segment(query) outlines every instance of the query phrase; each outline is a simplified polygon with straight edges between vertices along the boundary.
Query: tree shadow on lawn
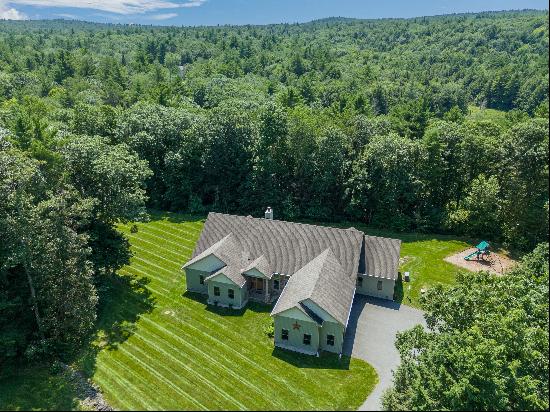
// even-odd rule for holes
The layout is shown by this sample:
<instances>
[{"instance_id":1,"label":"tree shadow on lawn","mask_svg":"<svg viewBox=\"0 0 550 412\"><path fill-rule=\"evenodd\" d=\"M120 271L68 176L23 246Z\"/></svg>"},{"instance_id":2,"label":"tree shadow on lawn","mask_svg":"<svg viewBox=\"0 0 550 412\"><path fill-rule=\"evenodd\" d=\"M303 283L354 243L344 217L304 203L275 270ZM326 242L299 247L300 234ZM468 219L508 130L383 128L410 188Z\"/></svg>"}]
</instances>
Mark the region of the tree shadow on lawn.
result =
<instances>
[{"instance_id":1,"label":"tree shadow on lawn","mask_svg":"<svg viewBox=\"0 0 550 412\"><path fill-rule=\"evenodd\" d=\"M171 223L187 223L185 222L194 223L199 222L203 223L206 219L206 215L195 215L183 213L172 212L162 211L151 209L148 211L149 215L149 222L162 221L167 221Z\"/></svg>"},{"instance_id":2,"label":"tree shadow on lawn","mask_svg":"<svg viewBox=\"0 0 550 412\"><path fill-rule=\"evenodd\" d=\"M151 279L129 275L111 274L102 276L100 288L100 300L98 306L98 322L93 338L75 362L77 369L81 370L87 377L92 377L96 369L96 359L99 352L103 350L116 350L118 346L134 334L137 328L136 323L143 314L151 313L155 306L155 299L146 287Z\"/></svg>"},{"instance_id":3,"label":"tree shadow on lawn","mask_svg":"<svg viewBox=\"0 0 550 412\"><path fill-rule=\"evenodd\" d=\"M346 355L339 356L339 355L327 352L321 352L319 356L309 355L299 353L275 347L274 348L271 355L298 368L309 369L325 369L348 370L352 358Z\"/></svg>"},{"instance_id":4,"label":"tree shadow on lawn","mask_svg":"<svg viewBox=\"0 0 550 412\"><path fill-rule=\"evenodd\" d=\"M16 366L2 370L0 374L0 410L76 410L78 407L78 397L72 384L61 374L55 375L51 373L48 364L35 364L30 366Z\"/></svg>"}]
</instances>

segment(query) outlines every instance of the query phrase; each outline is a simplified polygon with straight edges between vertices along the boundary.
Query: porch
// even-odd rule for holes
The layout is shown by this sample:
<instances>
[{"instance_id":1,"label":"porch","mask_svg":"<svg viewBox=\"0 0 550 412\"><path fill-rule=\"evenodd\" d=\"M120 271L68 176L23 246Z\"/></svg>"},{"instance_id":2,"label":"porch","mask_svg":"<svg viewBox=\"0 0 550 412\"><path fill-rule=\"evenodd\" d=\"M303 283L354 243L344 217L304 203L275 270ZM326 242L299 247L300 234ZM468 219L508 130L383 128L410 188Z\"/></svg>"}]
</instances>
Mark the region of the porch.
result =
<instances>
[{"instance_id":1,"label":"porch","mask_svg":"<svg viewBox=\"0 0 550 412\"><path fill-rule=\"evenodd\" d=\"M261 278L249 276L244 276L247 278L245 287L247 291L249 300L270 304L274 303L278 298L286 282L285 278L284 284L279 277L275 278L275 276L271 279Z\"/></svg>"}]
</instances>

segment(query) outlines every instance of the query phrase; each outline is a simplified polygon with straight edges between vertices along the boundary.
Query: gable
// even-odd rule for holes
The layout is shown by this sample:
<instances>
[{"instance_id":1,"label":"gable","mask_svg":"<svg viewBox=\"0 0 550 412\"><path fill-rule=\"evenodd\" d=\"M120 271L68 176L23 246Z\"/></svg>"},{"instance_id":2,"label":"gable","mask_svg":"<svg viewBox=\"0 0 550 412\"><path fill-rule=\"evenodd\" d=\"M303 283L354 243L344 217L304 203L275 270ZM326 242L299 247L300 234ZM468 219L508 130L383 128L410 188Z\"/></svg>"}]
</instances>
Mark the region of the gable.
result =
<instances>
[{"instance_id":1,"label":"gable","mask_svg":"<svg viewBox=\"0 0 550 412\"><path fill-rule=\"evenodd\" d=\"M215 256L216 255L211 254L198 261L193 263L186 267L191 269L210 273L218 270L225 266L225 263Z\"/></svg>"},{"instance_id":2,"label":"gable","mask_svg":"<svg viewBox=\"0 0 550 412\"><path fill-rule=\"evenodd\" d=\"M313 320L301 310L295 307L293 307L277 314L274 316L279 316L297 320L299 320L307 322L313 322Z\"/></svg>"},{"instance_id":3,"label":"gable","mask_svg":"<svg viewBox=\"0 0 550 412\"><path fill-rule=\"evenodd\" d=\"M255 268L251 268L253 269L248 270L245 272L243 272L243 274L248 276L265 279L268 278L268 277L257 269Z\"/></svg>"},{"instance_id":4,"label":"gable","mask_svg":"<svg viewBox=\"0 0 550 412\"><path fill-rule=\"evenodd\" d=\"M206 279L207 282L214 281L220 283L228 284L233 285L239 287L237 284L222 272L216 273L218 274L213 275Z\"/></svg>"}]
</instances>

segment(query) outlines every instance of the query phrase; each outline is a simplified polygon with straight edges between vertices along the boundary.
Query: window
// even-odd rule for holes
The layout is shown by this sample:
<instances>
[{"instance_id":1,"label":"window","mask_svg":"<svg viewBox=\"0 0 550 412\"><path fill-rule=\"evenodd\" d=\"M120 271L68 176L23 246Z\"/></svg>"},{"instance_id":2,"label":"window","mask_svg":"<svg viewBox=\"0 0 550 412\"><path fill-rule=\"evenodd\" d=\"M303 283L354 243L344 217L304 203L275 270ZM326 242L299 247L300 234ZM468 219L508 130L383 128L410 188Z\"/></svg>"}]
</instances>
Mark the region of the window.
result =
<instances>
[{"instance_id":1,"label":"window","mask_svg":"<svg viewBox=\"0 0 550 412\"><path fill-rule=\"evenodd\" d=\"M220 296L220 288L216 286L214 288L214 296Z\"/></svg>"},{"instance_id":2,"label":"window","mask_svg":"<svg viewBox=\"0 0 550 412\"><path fill-rule=\"evenodd\" d=\"M273 287L275 290L279 290L280 284L279 280L274 280L273 283Z\"/></svg>"},{"instance_id":3,"label":"window","mask_svg":"<svg viewBox=\"0 0 550 412\"><path fill-rule=\"evenodd\" d=\"M228 289L228 298L230 299L234 299L234 290L232 289Z\"/></svg>"},{"instance_id":4,"label":"window","mask_svg":"<svg viewBox=\"0 0 550 412\"><path fill-rule=\"evenodd\" d=\"M311 343L311 335L309 334L304 334L303 337L303 344L306 345L310 345Z\"/></svg>"},{"instance_id":5,"label":"window","mask_svg":"<svg viewBox=\"0 0 550 412\"><path fill-rule=\"evenodd\" d=\"M356 283L356 287L361 288L362 288L363 280L363 278L359 276L358 275Z\"/></svg>"},{"instance_id":6,"label":"window","mask_svg":"<svg viewBox=\"0 0 550 412\"><path fill-rule=\"evenodd\" d=\"M205 279L203 275L200 275L199 278L200 285L204 285L204 279Z\"/></svg>"},{"instance_id":7,"label":"window","mask_svg":"<svg viewBox=\"0 0 550 412\"><path fill-rule=\"evenodd\" d=\"M380 292L383 288L383 281L381 280L380 279L377 283L377 288Z\"/></svg>"},{"instance_id":8,"label":"window","mask_svg":"<svg viewBox=\"0 0 550 412\"><path fill-rule=\"evenodd\" d=\"M281 339L287 341L289 337L289 331L285 329L282 329L281 334Z\"/></svg>"},{"instance_id":9,"label":"window","mask_svg":"<svg viewBox=\"0 0 550 412\"><path fill-rule=\"evenodd\" d=\"M335 339L334 335L327 335L327 345L330 346L334 346L335 340Z\"/></svg>"}]
</instances>

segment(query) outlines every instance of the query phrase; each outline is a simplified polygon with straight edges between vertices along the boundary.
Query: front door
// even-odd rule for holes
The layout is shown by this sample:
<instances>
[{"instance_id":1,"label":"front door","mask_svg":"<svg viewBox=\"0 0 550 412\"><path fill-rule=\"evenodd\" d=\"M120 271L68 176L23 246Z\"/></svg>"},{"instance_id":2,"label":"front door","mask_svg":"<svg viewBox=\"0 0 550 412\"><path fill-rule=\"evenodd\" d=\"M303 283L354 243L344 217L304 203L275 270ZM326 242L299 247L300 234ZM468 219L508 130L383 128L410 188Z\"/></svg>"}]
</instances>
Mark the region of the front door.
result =
<instances>
[{"instance_id":1,"label":"front door","mask_svg":"<svg viewBox=\"0 0 550 412\"><path fill-rule=\"evenodd\" d=\"M263 283L264 285L263 279L252 277L251 280L251 289L256 290L260 292L263 291Z\"/></svg>"}]
</instances>

